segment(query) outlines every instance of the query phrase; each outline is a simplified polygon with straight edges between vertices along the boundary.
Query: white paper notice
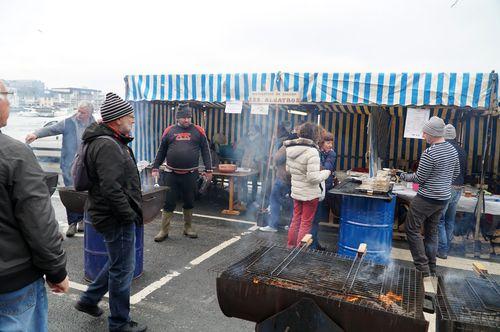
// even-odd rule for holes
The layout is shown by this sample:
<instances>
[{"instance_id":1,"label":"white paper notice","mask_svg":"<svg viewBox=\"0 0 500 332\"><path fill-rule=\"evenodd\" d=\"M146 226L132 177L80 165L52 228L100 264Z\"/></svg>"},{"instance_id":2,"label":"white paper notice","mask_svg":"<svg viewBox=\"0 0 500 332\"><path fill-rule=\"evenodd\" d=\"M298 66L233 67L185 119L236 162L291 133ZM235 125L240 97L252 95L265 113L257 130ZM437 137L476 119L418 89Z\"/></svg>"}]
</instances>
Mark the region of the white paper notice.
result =
<instances>
[{"instance_id":1,"label":"white paper notice","mask_svg":"<svg viewBox=\"0 0 500 332\"><path fill-rule=\"evenodd\" d=\"M226 101L225 113L241 114L242 110L243 102L241 101Z\"/></svg>"},{"instance_id":2,"label":"white paper notice","mask_svg":"<svg viewBox=\"0 0 500 332\"><path fill-rule=\"evenodd\" d=\"M420 109L408 108L407 111L404 134L404 138L410 138L423 139L422 130L425 123L429 120L430 114L430 109Z\"/></svg>"},{"instance_id":3,"label":"white paper notice","mask_svg":"<svg viewBox=\"0 0 500 332\"><path fill-rule=\"evenodd\" d=\"M269 108L269 104L252 104L251 107L251 114L260 115L268 115Z\"/></svg>"}]
</instances>

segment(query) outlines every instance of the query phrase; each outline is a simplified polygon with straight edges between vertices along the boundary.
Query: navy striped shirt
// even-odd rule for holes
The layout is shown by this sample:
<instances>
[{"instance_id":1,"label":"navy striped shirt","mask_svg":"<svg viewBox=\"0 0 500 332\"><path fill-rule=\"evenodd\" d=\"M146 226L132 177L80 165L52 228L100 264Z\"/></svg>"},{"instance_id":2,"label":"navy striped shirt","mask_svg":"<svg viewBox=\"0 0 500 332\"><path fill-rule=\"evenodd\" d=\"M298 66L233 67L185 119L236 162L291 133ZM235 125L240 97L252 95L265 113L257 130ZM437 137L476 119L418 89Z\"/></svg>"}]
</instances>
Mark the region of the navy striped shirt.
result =
<instances>
[{"instance_id":1,"label":"navy striped shirt","mask_svg":"<svg viewBox=\"0 0 500 332\"><path fill-rule=\"evenodd\" d=\"M448 142L434 144L428 148L422 153L417 171L416 173L408 174L402 174L401 179L405 181L419 183L418 195L428 199L443 201L447 201L451 196L451 187L452 181L460 174L460 165L457 150Z\"/></svg>"}]
</instances>

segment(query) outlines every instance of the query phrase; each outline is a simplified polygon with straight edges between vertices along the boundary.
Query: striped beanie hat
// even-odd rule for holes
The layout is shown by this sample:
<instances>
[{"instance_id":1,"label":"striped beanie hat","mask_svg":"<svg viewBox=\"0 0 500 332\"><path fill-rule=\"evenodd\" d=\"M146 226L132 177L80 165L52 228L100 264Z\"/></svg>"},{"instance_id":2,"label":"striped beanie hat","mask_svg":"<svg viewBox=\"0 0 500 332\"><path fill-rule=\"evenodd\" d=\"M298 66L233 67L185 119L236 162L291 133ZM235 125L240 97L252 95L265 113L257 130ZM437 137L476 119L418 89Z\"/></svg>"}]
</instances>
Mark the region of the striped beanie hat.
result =
<instances>
[{"instance_id":1,"label":"striped beanie hat","mask_svg":"<svg viewBox=\"0 0 500 332\"><path fill-rule=\"evenodd\" d=\"M132 106L114 93L110 92L106 94L106 98L101 107L100 111L103 122L106 123L111 122L134 112L134 110Z\"/></svg>"}]
</instances>

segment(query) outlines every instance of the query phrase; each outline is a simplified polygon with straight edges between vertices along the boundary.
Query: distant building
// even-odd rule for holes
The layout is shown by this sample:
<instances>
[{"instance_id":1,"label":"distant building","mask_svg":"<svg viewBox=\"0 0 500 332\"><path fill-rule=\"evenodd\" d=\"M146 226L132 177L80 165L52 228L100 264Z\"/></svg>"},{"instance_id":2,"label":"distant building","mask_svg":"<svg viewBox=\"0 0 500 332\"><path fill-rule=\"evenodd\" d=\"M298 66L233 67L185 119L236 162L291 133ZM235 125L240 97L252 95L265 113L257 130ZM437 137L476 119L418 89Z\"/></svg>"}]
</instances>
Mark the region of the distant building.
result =
<instances>
[{"instance_id":1,"label":"distant building","mask_svg":"<svg viewBox=\"0 0 500 332\"><path fill-rule=\"evenodd\" d=\"M96 109L97 109L104 99L101 91L93 89L81 88L67 87L69 88L53 88L47 91L45 98L49 98L51 100L52 106L63 108L76 109L79 103L83 101L87 101L92 103Z\"/></svg>"},{"instance_id":2,"label":"distant building","mask_svg":"<svg viewBox=\"0 0 500 332\"><path fill-rule=\"evenodd\" d=\"M9 88L15 92L15 95L17 106L23 106L34 105L38 104L38 100L44 96L45 85L42 81L36 80L7 80L6 84Z\"/></svg>"},{"instance_id":3,"label":"distant building","mask_svg":"<svg viewBox=\"0 0 500 332\"><path fill-rule=\"evenodd\" d=\"M100 90L70 87L64 88L57 88L47 89L42 81L34 80L6 80L7 87L15 94L11 98L11 105L17 110L23 110L24 108L39 107L73 111L77 108L79 103L83 101L87 101L93 104L96 110L103 101L104 97Z\"/></svg>"}]
</instances>

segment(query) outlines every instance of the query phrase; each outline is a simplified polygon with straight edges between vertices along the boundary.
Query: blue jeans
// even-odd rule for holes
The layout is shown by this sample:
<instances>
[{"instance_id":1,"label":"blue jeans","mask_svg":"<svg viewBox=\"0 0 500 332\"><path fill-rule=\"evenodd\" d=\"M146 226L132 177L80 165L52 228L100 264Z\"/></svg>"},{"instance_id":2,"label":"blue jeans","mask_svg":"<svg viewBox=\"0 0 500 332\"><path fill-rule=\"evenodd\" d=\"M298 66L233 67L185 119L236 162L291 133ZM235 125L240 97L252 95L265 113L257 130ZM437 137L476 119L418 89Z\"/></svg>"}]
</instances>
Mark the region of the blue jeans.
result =
<instances>
[{"instance_id":1,"label":"blue jeans","mask_svg":"<svg viewBox=\"0 0 500 332\"><path fill-rule=\"evenodd\" d=\"M115 229L103 233L105 243L108 254L108 260L107 262L87 291L82 294L80 300L83 303L89 305L97 305L104 295L109 291L109 305L111 314L108 318L109 326L109 330L118 330L130 321L129 313L130 309L130 291L135 265L135 224L128 224L126 225L121 225Z\"/></svg>"},{"instance_id":2,"label":"blue jeans","mask_svg":"<svg viewBox=\"0 0 500 332\"><path fill-rule=\"evenodd\" d=\"M83 219L83 214L66 210L67 214L67 217L68 225L70 225L80 221ZM63 181L66 187L67 186L73 186L73 180L71 176L71 168L65 168L67 169L63 169Z\"/></svg>"},{"instance_id":3,"label":"blue jeans","mask_svg":"<svg viewBox=\"0 0 500 332\"><path fill-rule=\"evenodd\" d=\"M282 181L280 179L276 179L270 194L270 211L269 226L277 230L281 214L281 208L288 204L293 204L292 198L288 197L287 199L287 195L290 195L291 190L290 186L286 184Z\"/></svg>"},{"instance_id":4,"label":"blue jeans","mask_svg":"<svg viewBox=\"0 0 500 332\"><path fill-rule=\"evenodd\" d=\"M324 201L319 202L313 221L311 230L311 234L313 238L313 242L310 246L311 249L317 249L319 244L318 234L319 224L320 221L323 221L328 218L329 208L328 204L327 204L326 200L322 200Z\"/></svg>"},{"instance_id":5,"label":"blue jeans","mask_svg":"<svg viewBox=\"0 0 500 332\"><path fill-rule=\"evenodd\" d=\"M457 189L452 186L451 193L451 197L448 203L447 207L444 211L438 226L439 238L438 253L441 255L446 256L450 249L453 236L457 206L462 193L462 188Z\"/></svg>"},{"instance_id":6,"label":"blue jeans","mask_svg":"<svg viewBox=\"0 0 500 332\"><path fill-rule=\"evenodd\" d=\"M5 332L17 332L21 331L32 332L40 332L48 330L47 324L48 304L44 278L41 278L23 288L9 293L0 294L0 331Z\"/></svg>"}]
</instances>

